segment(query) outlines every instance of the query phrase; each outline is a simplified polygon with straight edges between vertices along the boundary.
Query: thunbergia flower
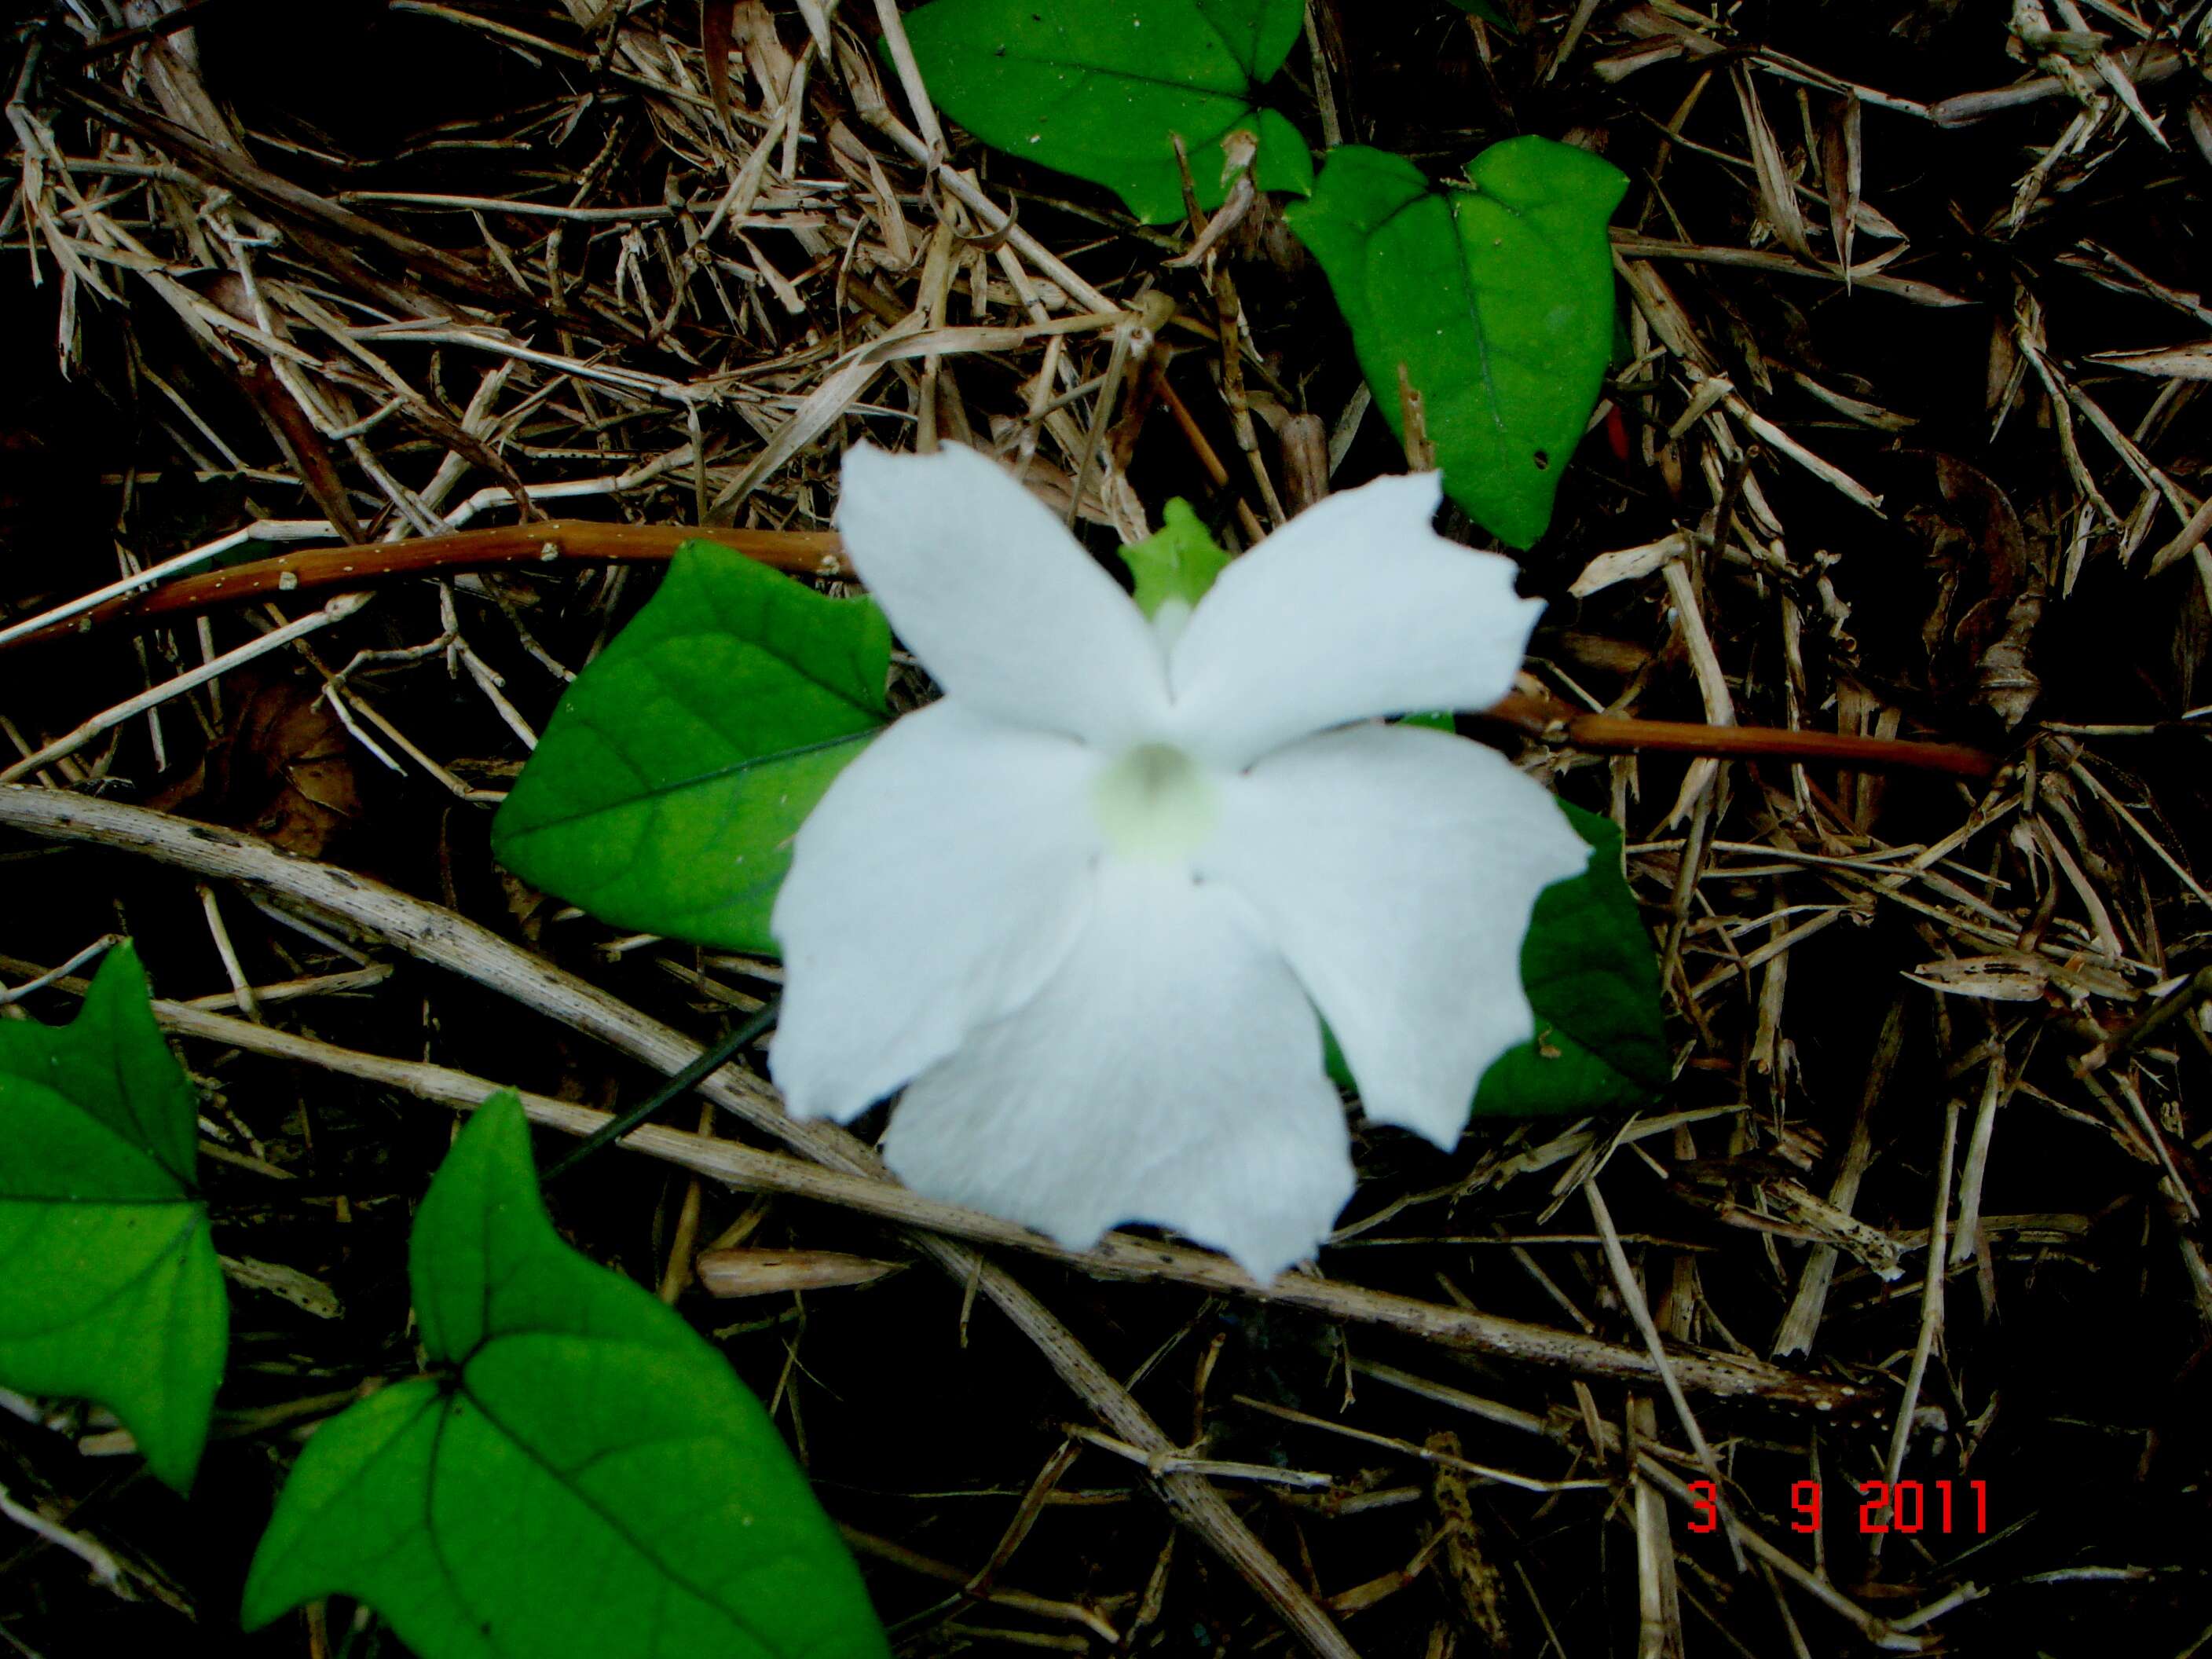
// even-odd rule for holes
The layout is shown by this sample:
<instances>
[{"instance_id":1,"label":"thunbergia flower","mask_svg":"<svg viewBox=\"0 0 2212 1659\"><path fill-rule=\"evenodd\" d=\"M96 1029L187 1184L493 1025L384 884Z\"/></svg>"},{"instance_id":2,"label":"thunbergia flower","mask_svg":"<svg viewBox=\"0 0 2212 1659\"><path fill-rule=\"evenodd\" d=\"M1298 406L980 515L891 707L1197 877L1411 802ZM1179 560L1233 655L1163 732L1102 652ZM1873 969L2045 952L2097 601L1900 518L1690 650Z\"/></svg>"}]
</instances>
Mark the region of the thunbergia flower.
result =
<instances>
[{"instance_id":1,"label":"thunbergia flower","mask_svg":"<svg viewBox=\"0 0 2212 1659\"><path fill-rule=\"evenodd\" d=\"M921 1192L1017 1220L1079 1249L1121 1221L1155 1222L1226 1252L1262 1282L1314 1252L1354 1188L1346 1115L1325 1071L1319 1018L1327 1018L1358 1081L1366 1116L1454 1145L1482 1072L1534 1029L1517 969L1533 902L1543 887L1583 871L1588 850L1544 789L1492 750L1438 731L1373 722L1407 709L1485 708L1507 692L1541 605L1516 597L1513 563L1436 536L1437 474L1385 478L1324 501L1231 564L1194 608L1170 600L1150 620L1022 484L975 451L949 446L926 458L859 447L846 458L837 522L849 559L945 696L896 722L842 773L802 827L773 918L787 976L769 1066L793 1114L848 1121L904 1085L884 1144L890 1168Z\"/></svg>"}]
</instances>

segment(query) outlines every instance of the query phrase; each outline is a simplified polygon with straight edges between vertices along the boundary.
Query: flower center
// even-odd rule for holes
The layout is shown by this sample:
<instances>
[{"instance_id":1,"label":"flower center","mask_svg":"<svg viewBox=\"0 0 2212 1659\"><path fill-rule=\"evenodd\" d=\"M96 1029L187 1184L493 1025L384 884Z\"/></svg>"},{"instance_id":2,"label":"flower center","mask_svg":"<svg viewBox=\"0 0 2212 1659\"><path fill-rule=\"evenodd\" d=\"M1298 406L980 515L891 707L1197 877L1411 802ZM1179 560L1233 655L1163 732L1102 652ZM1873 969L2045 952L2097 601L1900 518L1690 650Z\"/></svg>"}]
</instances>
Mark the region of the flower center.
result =
<instances>
[{"instance_id":1,"label":"flower center","mask_svg":"<svg viewBox=\"0 0 2212 1659\"><path fill-rule=\"evenodd\" d=\"M1155 861L1173 861L1197 851L1210 836L1218 814L1213 783L1188 753L1170 744L1147 742L1127 750L1101 774L1094 787L1094 806L1109 850L1120 857Z\"/></svg>"}]
</instances>

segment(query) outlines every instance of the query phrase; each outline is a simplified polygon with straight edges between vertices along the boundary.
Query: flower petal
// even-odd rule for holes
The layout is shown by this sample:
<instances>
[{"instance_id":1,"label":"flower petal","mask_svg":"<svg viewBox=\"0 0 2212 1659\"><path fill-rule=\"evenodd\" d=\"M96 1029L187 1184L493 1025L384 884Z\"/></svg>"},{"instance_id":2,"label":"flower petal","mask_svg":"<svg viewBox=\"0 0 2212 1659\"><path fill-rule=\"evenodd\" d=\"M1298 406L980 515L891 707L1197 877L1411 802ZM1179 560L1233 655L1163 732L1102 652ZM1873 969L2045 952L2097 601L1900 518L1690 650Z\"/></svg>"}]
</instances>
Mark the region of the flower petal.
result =
<instances>
[{"instance_id":1,"label":"flower petal","mask_svg":"<svg viewBox=\"0 0 2212 1659\"><path fill-rule=\"evenodd\" d=\"M1491 749L1432 730L1365 725L1285 746L1223 787L1221 828L1199 867L1249 901L1334 1031L1359 1086L1368 1118L1413 1129L1448 1150L1461 1135L1480 1077L1501 1054L1534 1035L1534 1018L1519 977L1520 952L1537 894L1585 869L1589 851L1547 791Z\"/></svg>"},{"instance_id":2,"label":"flower petal","mask_svg":"<svg viewBox=\"0 0 2212 1659\"><path fill-rule=\"evenodd\" d=\"M770 924L784 951L787 981L769 1057L771 1073L793 1115L849 1119L956 1048L973 1028L1021 1006L1062 962L1088 908L1086 872L1098 849L1088 794L1099 767L1097 756L1068 738L1006 726L948 698L898 720L842 772L801 828Z\"/></svg>"},{"instance_id":3,"label":"flower petal","mask_svg":"<svg viewBox=\"0 0 2212 1659\"><path fill-rule=\"evenodd\" d=\"M845 458L836 523L848 556L900 636L949 694L1007 722L1076 735L1115 747L1156 730L1166 705L1165 672L1159 646L1136 606L1043 505L997 463L970 449L947 444L931 456L894 455L868 445L855 447Z\"/></svg>"},{"instance_id":4,"label":"flower petal","mask_svg":"<svg viewBox=\"0 0 2212 1659\"><path fill-rule=\"evenodd\" d=\"M1261 1282L1314 1252L1354 1188L1343 1108L1323 1072L1317 1025L1308 998L1234 895L1164 865L1107 860L1099 868L1094 914L1058 974L1021 1010L977 1032L957 1054L915 1080L895 1109L884 1148L890 1168L919 1191L1027 1223L1072 1247L1087 1247L1117 1221L1154 1221L1225 1251Z\"/></svg>"},{"instance_id":5,"label":"flower petal","mask_svg":"<svg viewBox=\"0 0 2212 1659\"><path fill-rule=\"evenodd\" d=\"M1310 507L1224 570L1176 641L1170 659L1176 731L1184 743L1218 764L1237 769L1287 741L1355 720L1423 708L1486 708L1509 690L1542 603L1516 597L1512 560L1462 547L1436 535L1429 525L1441 496L1437 473L1382 478Z\"/></svg>"}]
</instances>

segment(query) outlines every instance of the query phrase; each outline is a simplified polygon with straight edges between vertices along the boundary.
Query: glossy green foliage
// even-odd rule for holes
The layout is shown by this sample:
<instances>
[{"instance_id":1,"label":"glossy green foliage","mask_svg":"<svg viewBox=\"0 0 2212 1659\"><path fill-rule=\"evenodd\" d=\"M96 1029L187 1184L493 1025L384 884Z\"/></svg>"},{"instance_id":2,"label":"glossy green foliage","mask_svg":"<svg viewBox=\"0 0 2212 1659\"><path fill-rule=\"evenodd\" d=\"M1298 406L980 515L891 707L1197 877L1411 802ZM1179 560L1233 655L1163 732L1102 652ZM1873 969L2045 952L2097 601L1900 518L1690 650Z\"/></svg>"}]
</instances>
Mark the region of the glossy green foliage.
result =
<instances>
[{"instance_id":1,"label":"glossy green foliage","mask_svg":"<svg viewBox=\"0 0 2212 1659\"><path fill-rule=\"evenodd\" d=\"M136 1438L154 1474L180 1492L189 1486L205 1442L227 1349L228 1311L220 1265L209 1235L207 1208L194 1187L198 1106L191 1085L155 1024L144 974L127 943L109 952L70 1026L0 1022L0 1384L32 1395L85 1397L109 1407Z\"/></svg>"},{"instance_id":2,"label":"glossy green foliage","mask_svg":"<svg viewBox=\"0 0 2212 1659\"><path fill-rule=\"evenodd\" d=\"M519 877L616 925L736 950L774 952L768 921L798 828L834 779L884 723L890 634L872 600L830 599L730 550L696 541L680 549L659 591L571 687L492 827L494 854Z\"/></svg>"},{"instance_id":3,"label":"glossy green foliage","mask_svg":"<svg viewBox=\"0 0 2212 1659\"><path fill-rule=\"evenodd\" d=\"M1522 981L1537 1018L1537 1036L1502 1056L1480 1079L1474 1107L1476 1115L1559 1114L1627 1109L1650 1102L1668 1082L1671 1070L1661 1012L1661 988L1650 937L1621 871L1621 832L1611 820L1563 803L1560 807L1594 853L1584 874L1547 889L1535 903L1522 957Z\"/></svg>"},{"instance_id":4,"label":"glossy green foliage","mask_svg":"<svg viewBox=\"0 0 2212 1659\"><path fill-rule=\"evenodd\" d=\"M251 1630L320 1595L348 1594L374 1607L423 1659L546 1659L621 1655L687 1659L882 1659L889 1650L856 1570L764 1411L714 1350L656 1297L568 1249L556 1236L539 1195L520 1104L508 1094L487 1103L460 1135L417 1212L409 1271L429 1374L386 1388L322 1426L300 1456L250 1570L242 1617Z\"/></svg>"},{"instance_id":5,"label":"glossy green foliage","mask_svg":"<svg viewBox=\"0 0 2212 1659\"><path fill-rule=\"evenodd\" d=\"M1607 222L1626 186L1624 174L1595 155L1542 138L1524 136L1491 146L1467 166L1467 183L1434 190L1410 161L1380 150L1347 145L1332 152L1310 201L1291 207L1290 222L1325 270L1376 401L1394 430L1404 437L1400 367L1423 401L1425 427L1450 496L1499 539L1518 549L1531 545L1549 525L1558 486L1602 388L1613 331L1613 282Z\"/></svg>"},{"instance_id":6,"label":"glossy green foliage","mask_svg":"<svg viewBox=\"0 0 2212 1659\"><path fill-rule=\"evenodd\" d=\"M1249 131L1259 141L1253 179L1261 188L1305 193L1312 185L1311 159L1303 137L1279 112L1261 104L1260 88L1280 69L1302 29L1304 0L933 0L906 17L905 26L932 97L945 114L992 147L1115 190L1139 218L1155 223L1183 215L1182 177L1170 135L1182 137L1199 204L1209 211L1224 200L1222 139L1234 130Z\"/></svg>"}]
</instances>

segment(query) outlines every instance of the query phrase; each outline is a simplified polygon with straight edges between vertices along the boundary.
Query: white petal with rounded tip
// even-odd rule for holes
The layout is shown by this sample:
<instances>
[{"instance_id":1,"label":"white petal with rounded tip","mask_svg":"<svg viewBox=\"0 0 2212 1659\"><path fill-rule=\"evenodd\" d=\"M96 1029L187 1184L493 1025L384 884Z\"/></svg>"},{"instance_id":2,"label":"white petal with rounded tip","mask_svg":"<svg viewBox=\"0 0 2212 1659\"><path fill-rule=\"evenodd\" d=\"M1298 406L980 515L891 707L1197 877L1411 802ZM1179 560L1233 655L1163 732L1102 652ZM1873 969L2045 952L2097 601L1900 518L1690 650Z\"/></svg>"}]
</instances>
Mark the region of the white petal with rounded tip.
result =
<instances>
[{"instance_id":1,"label":"white petal with rounded tip","mask_svg":"<svg viewBox=\"0 0 2212 1659\"><path fill-rule=\"evenodd\" d=\"M1254 908L1336 1036L1370 1120L1410 1127L1449 1150L1464 1128L1478 1079L1499 1055L1534 1034L1518 965L1533 903L1544 887L1583 871L1589 851L1547 792L1494 751L1436 731L1365 725L1291 744L1222 786L1220 833L1200 862L1203 873L1237 890Z\"/></svg>"},{"instance_id":2,"label":"white petal with rounded tip","mask_svg":"<svg viewBox=\"0 0 2212 1659\"><path fill-rule=\"evenodd\" d=\"M1430 525L1441 495L1437 474L1387 477L1331 497L1301 514L1223 571L1175 642L1170 667L1177 739L1218 764L1237 769L1287 741L1352 720L1423 708L1486 708L1509 690L1542 603L1516 597L1511 560L1465 548L1436 535Z\"/></svg>"},{"instance_id":3,"label":"white petal with rounded tip","mask_svg":"<svg viewBox=\"0 0 2212 1659\"><path fill-rule=\"evenodd\" d=\"M787 982L769 1063L793 1115L848 1119L954 1050L973 1029L1022 1005L1061 963L1088 908L1087 870L1098 848L1089 797L1100 761L1070 738L1006 726L947 699L901 719L843 771L802 826L770 925L784 951Z\"/></svg>"},{"instance_id":4,"label":"white petal with rounded tip","mask_svg":"<svg viewBox=\"0 0 2212 1659\"><path fill-rule=\"evenodd\" d=\"M836 521L848 556L899 635L950 695L1011 723L1069 733L1117 747L1155 731L1166 708L1165 668L1159 644L1135 605L1041 502L994 460L963 447L945 445L931 456L894 455L866 445L846 455Z\"/></svg>"},{"instance_id":5,"label":"white petal with rounded tip","mask_svg":"<svg viewBox=\"0 0 2212 1659\"><path fill-rule=\"evenodd\" d=\"M976 1032L958 1053L910 1085L894 1112L884 1148L890 1167L916 1190L1026 1223L1073 1248L1088 1247L1116 1222L1151 1221L1225 1251L1262 1282L1315 1250L1354 1188L1343 1108L1323 1072L1317 1024L1308 998L1235 896L1168 866L1108 860L1099 868L1092 916L1058 974L1021 1010Z\"/></svg>"}]
</instances>

